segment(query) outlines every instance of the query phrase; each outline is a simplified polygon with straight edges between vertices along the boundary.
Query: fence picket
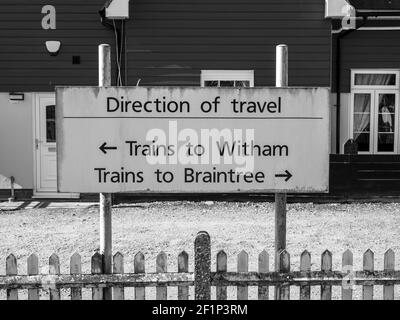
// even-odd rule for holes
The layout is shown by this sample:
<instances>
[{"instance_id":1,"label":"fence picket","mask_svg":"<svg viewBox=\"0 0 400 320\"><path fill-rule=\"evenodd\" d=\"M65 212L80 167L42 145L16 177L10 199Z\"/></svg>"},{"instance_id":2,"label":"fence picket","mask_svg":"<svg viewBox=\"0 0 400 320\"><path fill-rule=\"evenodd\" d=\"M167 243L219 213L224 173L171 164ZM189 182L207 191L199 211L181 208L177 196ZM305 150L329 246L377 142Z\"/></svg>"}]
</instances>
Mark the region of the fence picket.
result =
<instances>
[{"instance_id":1,"label":"fence picket","mask_svg":"<svg viewBox=\"0 0 400 320\"><path fill-rule=\"evenodd\" d=\"M167 256L164 252L160 252L156 259L156 272L159 273L166 273L167 271ZM165 285L157 285L156 288L156 300L167 300L167 286Z\"/></svg>"},{"instance_id":2,"label":"fence picket","mask_svg":"<svg viewBox=\"0 0 400 320\"><path fill-rule=\"evenodd\" d=\"M369 272L373 272L374 270L374 253L369 249L364 253L363 258L363 270ZM374 286L372 285L363 285L363 300L373 300L373 296Z\"/></svg>"},{"instance_id":3,"label":"fence picket","mask_svg":"<svg viewBox=\"0 0 400 320\"><path fill-rule=\"evenodd\" d=\"M350 272L352 272L353 262L353 255L351 251L350 250L346 250L343 254L342 259L342 267L344 272L347 272L347 280L344 280L346 281L342 283L342 300L352 300L352 292L353 292L351 280L351 276Z\"/></svg>"},{"instance_id":4,"label":"fence picket","mask_svg":"<svg viewBox=\"0 0 400 320\"><path fill-rule=\"evenodd\" d=\"M117 252L113 257L113 274L123 274L124 272L124 259L123 255L119 252ZM113 290L113 300L124 300L125 295L124 294L124 287L114 287Z\"/></svg>"},{"instance_id":5,"label":"fence picket","mask_svg":"<svg viewBox=\"0 0 400 320\"><path fill-rule=\"evenodd\" d=\"M201 231L197 234L194 245L194 250L195 254L194 261L195 268L194 269L194 278L195 296L195 300L211 300L211 241L210 237L208 233L204 231Z\"/></svg>"},{"instance_id":6,"label":"fence picket","mask_svg":"<svg viewBox=\"0 0 400 320\"><path fill-rule=\"evenodd\" d=\"M187 273L189 270L189 263L188 254L184 251L178 255L178 273ZM178 286L178 300L188 300L189 298L189 286Z\"/></svg>"},{"instance_id":7,"label":"fence picket","mask_svg":"<svg viewBox=\"0 0 400 320\"><path fill-rule=\"evenodd\" d=\"M227 257L226 253L222 250L218 252L217 257L217 272L227 272ZM216 286L216 299L219 300L227 300L227 287L225 286Z\"/></svg>"},{"instance_id":8,"label":"fence picket","mask_svg":"<svg viewBox=\"0 0 400 320\"><path fill-rule=\"evenodd\" d=\"M332 254L329 250L325 250L321 256L321 271L326 272L331 272L332 270ZM323 285L325 284L321 285L321 300L331 300L332 298L332 286L330 285Z\"/></svg>"},{"instance_id":9,"label":"fence picket","mask_svg":"<svg viewBox=\"0 0 400 320\"><path fill-rule=\"evenodd\" d=\"M289 273L290 271L290 254L285 250L283 250L279 252L278 256L278 260L279 272L282 273ZM290 285L286 284L283 284L278 287L276 291L276 295L275 299L278 300L290 300Z\"/></svg>"},{"instance_id":10,"label":"fence picket","mask_svg":"<svg viewBox=\"0 0 400 320\"><path fill-rule=\"evenodd\" d=\"M134 258L134 273L138 274L143 273L145 273L145 258L143 253L140 252L136 254ZM145 300L145 287L135 287L135 300Z\"/></svg>"},{"instance_id":11,"label":"fence picket","mask_svg":"<svg viewBox=\"0 0 400 320\"><path fill-rule=\"evenodd\" d=\"M52 254L49 259L49 275L59 275L60 273L60 263L59 258L56 254ZM61 299L60 294L60 289L56 289L55 283L50 283L50 300L59 300Z\"/></svg>"},{"instance_id":12,"label":"fence picket","mask_svg":"<svg viewBox=\"0 0 400 320\"><path fill-rule=\"evenodd\" d=\"M237 268L238 272L248 272L248 254L243 249L239 254L237 258ZM237 299L240 300L247 300L248 298L248 286L246 285L239 285L241 286L237 286Z\"/></svg>"},{"instance_id":13,"label":"fence picket","mask_svg":"<svg viewBox=\"0 0 400 320\"><path fill-rule=\"evenodd\" d=\"M102 255L98 252L97 252L92 256L91 261L91 273L94 274L101 274L102 272ZM103 300L103 288L99 287L100 288L92 288L92 300Z\"/></svg>"},{"instance_id":14,"label":"fence picket","mask_svg":"<svg viewBox=\"0 0 400 320\"><path fill-rule=\"evenodd\" d=\"M36 254L32 254L28 257L27 262L27 274L30 275L38 275L39 271L38 262L38 258ZM39 289L28 289L28 300L39 300Z\"/></svg>"},{"instance_id":15,"label":"fence picket","mask_svg":"<svg viewBox=\"0 0 400 320\"><path fill-rule=\"evenodd\" d=\"M70 273L71 275L76 274L80 274L82 273L81 264L81 257L78 253L75 253L71 256L70 261ZM71 288L71 300L82 300L82 289L80 288Z\"/></svg>"},{"instance_id":16,"label":"fence picket","mask_svg":"<svg viewBox=\"0 0 400 320\"><path fill-rule=\"evenodd\" d=\"M391 249L387 250L384 256L384 271L394 271L395 267L395 255L394 250ZM394 285L390 284L391 285L384 285L383 288L383 299L386 300L394 300Z\"/></svg>"},{"instance_id":17,"label":"fence picket","mask_svg":"<svg viewBox=\"0 0 400 320\"><path fill-rule=\"evenodd\" d=\"M264 250L259 254L258 261L258 272L261 273L268 273L269 271L269 257L268 253ZM269 286L265 285L259 285L258 288L258 300L268 300L269 298Z\"/></svg>"},{"instance_id":18,"label":"fence picket","mask_svg":"<svg viewBox=\"0 0 400 320\"><path fill-rule=\"evenodd\" d=\"M17 267L17 261L16 257L12 254L10 254L6 259L6 275L11 276L15 276L18 274ZM6 290L7 300L18 300L18 290L16 289L8 289Z\"/></svg>"},{"instance_id":19,"label":"fence picket","mask_svg":"<svg viewBox=\"0 0 400 320\"><path fill-rule=\"evenodd\" d=\"M309 273L311 270L311 254L306 250L301 254L300 261L300 271L302 272ZM310 285L305 284L300 286L300 300L310 300Z\"/></svg>"}]
</instances>

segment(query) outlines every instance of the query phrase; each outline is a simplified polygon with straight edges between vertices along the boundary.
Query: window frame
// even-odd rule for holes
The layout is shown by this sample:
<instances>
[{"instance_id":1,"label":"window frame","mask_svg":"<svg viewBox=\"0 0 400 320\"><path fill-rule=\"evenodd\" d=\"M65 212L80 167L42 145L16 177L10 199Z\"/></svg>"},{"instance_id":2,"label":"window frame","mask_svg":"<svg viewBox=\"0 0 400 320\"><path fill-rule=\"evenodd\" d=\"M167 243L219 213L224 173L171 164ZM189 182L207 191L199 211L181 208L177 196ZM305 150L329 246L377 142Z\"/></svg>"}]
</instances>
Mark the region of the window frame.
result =
<instances>
[{"instance_id":1,"label":"window frame","mask_svg":"<svg viewBox=\"0 0 400 320\"><path fill-rule=\"evenodd\" d=\"M254 70L201 70L200 83L201 87L205 87L205 82L208 81L249 81L249 87L254 87Z\"/></svg>"}]
</instances>

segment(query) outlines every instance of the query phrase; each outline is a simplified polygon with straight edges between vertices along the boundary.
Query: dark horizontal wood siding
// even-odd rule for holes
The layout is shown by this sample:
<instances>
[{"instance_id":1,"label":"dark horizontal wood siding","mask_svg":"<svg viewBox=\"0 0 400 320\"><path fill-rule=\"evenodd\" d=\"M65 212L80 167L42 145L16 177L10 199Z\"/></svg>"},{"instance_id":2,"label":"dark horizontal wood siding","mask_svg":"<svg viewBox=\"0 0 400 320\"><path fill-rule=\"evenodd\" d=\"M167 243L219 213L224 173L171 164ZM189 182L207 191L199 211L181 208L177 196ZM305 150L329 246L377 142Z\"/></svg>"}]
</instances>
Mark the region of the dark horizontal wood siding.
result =
<instances>
[{"instance_id":1,"label":"dark horizontal wood siding","mask_svg":"<svg viewBox=\"0 0 400 320\"><path fill-rule=\"evenodd\" d=\"M348 35L342 39L342 50L341 57L342 61L341 66L341 92L350 92L351 88L351 69L373 69L377 68L400 69L400 30L383 30L379 31L371 30L358 30ZM333 73L333 77L335 77L336 72L334 68ZM336 84L332 90L336 91ZM333 46L335 51L336 45Z\"/></svg>"},{"instance_id":2,"label":"dark horizontal wood siding","mask_svg":"<svg viewBox=\"0 0 400 320\"><path fill-rule=\"evenodd\" d=\"M142 85L200 85L200 69L222 69L255 70L255 85L274 85L275 67L275 45L282 43L288 44L290 52L290 73L289 84L293 86L330 86L330 22L324 19L324 0L135 0L130 2L131 19L126 23L128 85L135 85L140 78ZM101 24L98 12L106 0L0 0L0 91L53 91L55 85L97 85L97 46L102 43L114 44L114 33ZM54 5L57 11L57 30L42 30L41 25L42 16L41 9L45 5ZM45 50L45 40L58 40L63 43L59 56L51 57ZM81 56L81 65L72 64L73 55Z\"/></svg>"},{"instance_id":3,"label":"dark horizontal wood siding","mask_svg":"<svg viewBox=\"0 0 400 320\"><path fill-rule=\"evenodd\" d=\"M293 86L330 86L330 21L324 19L324 0L136 0L131 2L131 20L127 23L128 75L128 85L135 85L141 78L140 85L192 85L196 86L200 84L200 71L210 69L255 70L255 86L275 85L275 45L285 43L289 45L290 69L289 84Z\"/></svg>"},{"instance_id":4,"label":"dark horizontal wood siding","mask_svg":"<svg viewBox=\"0 0 400 320\"><path fill-rule=\"evenodd\" d=\"M400 155L331 155L330 164L330 193L334 195L350 195L354 196L361 195L387 195L398 196L400 188Z\"/></svg>"},{"instance_id":5,"label":"dark horizontal wood siding","mask_svg":"<svg viewBox=\"0 0 400 320\"><path fill-rule=\"evenodd\" d=\"M108 43L113 44L114 40L113 33L101 24L98 11L104 4L106 0L0 0L0 91L53 91L55 85L97 85L98 45L102 43ZM41 26L42 16L41 10L44 5L54 5L57 13L56 18L57 30L43 30ZM45 40L59 40L62 44L60 54L52 58L47 52L45 46ZM75 54L81 57L81 64L77 65L72 64L72 58Z\"/></svg>"}]
</instances>

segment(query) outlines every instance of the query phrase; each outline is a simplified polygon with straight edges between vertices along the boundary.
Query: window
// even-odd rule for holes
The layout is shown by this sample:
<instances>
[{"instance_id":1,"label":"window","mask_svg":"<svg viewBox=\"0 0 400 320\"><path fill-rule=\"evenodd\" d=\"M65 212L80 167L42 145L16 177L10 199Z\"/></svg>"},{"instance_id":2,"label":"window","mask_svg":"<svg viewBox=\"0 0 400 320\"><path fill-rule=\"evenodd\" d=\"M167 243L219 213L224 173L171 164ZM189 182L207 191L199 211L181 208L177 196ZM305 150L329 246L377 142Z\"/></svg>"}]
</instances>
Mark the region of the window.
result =
<instances>
[{"instance_id":1,"label":"window","mask_svg":"<svg viewBox=\"0 0 400 320\"><path fill-rule=\"evenodd\" d=\"M204 87L254 87L254 70L202 70L201 75L201 86Z\"/></svg>"},{"instance_id":2,"label":"window","mask_svg":"<svg viewBox=\"0 0 400 320\"><path fill-rule=\"evenodd\" d=\"M399 149L398 142L398 137L400 132L398 128L399 118L398 107L399 71L373 70L352 70L352 95L351 110L352 114L350 127L352 132L353 139L357 142L359 153L380 154L386 154L397 153Z\"/></svg>"},{"instance_id":3,"label":"window","mask_svg":"<svg viewBox=\"0 0 400 320\"><path fill-rule=\"evenodd\" d=\"M381 88L384 89L399 89L399 71L373 70L352 70L352 88L355 89L359 88L362 89L370 88L375 89Z\"/></svg>"}]
</instances>

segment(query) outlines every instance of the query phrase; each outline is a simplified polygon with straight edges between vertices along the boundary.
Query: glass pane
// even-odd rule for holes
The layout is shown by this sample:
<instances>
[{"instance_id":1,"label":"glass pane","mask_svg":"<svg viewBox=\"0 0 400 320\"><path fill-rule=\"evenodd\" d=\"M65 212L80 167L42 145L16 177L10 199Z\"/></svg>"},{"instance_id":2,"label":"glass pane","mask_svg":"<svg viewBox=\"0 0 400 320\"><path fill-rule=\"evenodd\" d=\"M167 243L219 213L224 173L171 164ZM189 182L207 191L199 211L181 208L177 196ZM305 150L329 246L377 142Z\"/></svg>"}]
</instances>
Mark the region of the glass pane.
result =
<instances>
[{"instance_id":1,"label":"glass pane","mask_svg":"<svg viewBox=\"0 0 400 320\"><path fill-rule=\"evenodd\" d=\"M369 152L370 150L370 134L368 133L354 133L354 140L357 142L358 146L358 151L361 152Z\"/></svg>"},{"instance_id":2,"label":"glass pane","mask_svg":"<svg viewBox=\"0 0 400 320\"><path fill-rule=\"evenodd\" d=\"M378 99L378 146L378 152L394 152L394 135L396 123L395 121L396 95L394 94L379 94Z\"/></svg>"},{"instance_id":3,"label":"glass pane","mask_svg":"<svg viewBox=\"0 0 400 320\"><path fill-rule=\"evenodd\" d=\"M235 87L250 87L250 82L248 81L235 81Z\"/></svg>"},{"instance_id":4,"label":"glass pane","mask_svg":"<svg viewBox=\"0 0 400 320\"><path fill-rule=\"evenodd\" d=\"M370 123L365 121L365 115L363 114L354 114L354 131L355 133L370 132Z\"/></svg>"},{"instance_id":5,"label":"glass pane","mask_svg":"<svg viewBox=\"0 0 400 320\"><path fill-rule=\"evenodd\" d=\"M46 106L46 141L49 142L56 142L56 138L55 119L55 106L53 105L48 105L50 106Z\"/></svg>"},{"instance_id":6,"label":"glass pane","mask_svg":"<svg viewBox=\"0 0 400 320\"><path fill-rule=\"evenodd\" d=\"M370 151L370 122L371 114L370 116L371 104L371 94L359 93L361 94L354 94L354 104L353 127L353 136L354 140L358 143L358 150L362 152L366 152Z\"/></svg>"},{"instance_id":7,"label":"glass pane","mask_svg":"<svg viewBox=\"0 0 400 320\"><path fill-rule=\"evenodd\" d=\"M360 74L355 74L355 85L382 86L392 86L396 85L396 75L394 74L383 74L385 73L379 74L364 74L358 73Z\"/></svg>"},{"instance_id":8,"label":"glass pane","mask_svg":"<svg viewBox=\"0 0 400 320\"><path fill-rule=\"evenodd\" d=\"M220 81L220 87L234 87L234 81Z\"/></svg>"},{"instance_id":9,"label":"glass pane","mask_svg":"<svg viewBox=\"0 0 400 320\"><path fill-rule=\"evenodd\" d=\"M218 81L205 81L205 87L218 87Z\"/></svg>"},{"instance_id":10,"label":"glass pane","mask_svg":"<svg viewBox=\"0 0 400 320\"><path fill-rule=\"evenodd\" d=\"M394 133L395 127L395 114L391 114L385 113L387 114L381 114L381 112L378 116L378 131L379 133L383 133L387 132Z\"/></svg>"},{"instance_id":11,"label":"glass pane","mask_svg":"<svg viewBox=\"0 0 400 320\"><path fill-rule=\"evenodd\" d=\"M394 134L390 133L379 133L378 136L378 152L394 152Z\"/></svg>"},{"instance_id":12,"label":"glass pane","mask_svg":"<svg viewBox=\"0 0 400 320\"><path fill-rule=\"evenodd\" d=\"M395 102L396 97L395 94L379 94L379 112L384 113L395 113L395 108L396 100Z\"/></svg>"},{"instance_id":13,"label":"glass pane","mask_svg":"<svg viewBox=\"0 0 400 320\"><path fill-rule=\"evenodd\" d=\"M204 86L207 87L250 87L250 81L246 80L206 80L208 81L204 81Z\"/></svg>"},{"instance_id":14,"label":"glass pane","mask_svg":"<svg viewBox=\"0 0 400 320\"><path fill-rule=\"evenodd\" d=\"M354 112L357 113L363 113L365 112L370 113L371 99L371 94L355 94L354 97Z\"/></svg>"}]
</instances>

